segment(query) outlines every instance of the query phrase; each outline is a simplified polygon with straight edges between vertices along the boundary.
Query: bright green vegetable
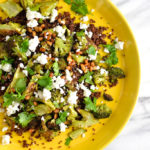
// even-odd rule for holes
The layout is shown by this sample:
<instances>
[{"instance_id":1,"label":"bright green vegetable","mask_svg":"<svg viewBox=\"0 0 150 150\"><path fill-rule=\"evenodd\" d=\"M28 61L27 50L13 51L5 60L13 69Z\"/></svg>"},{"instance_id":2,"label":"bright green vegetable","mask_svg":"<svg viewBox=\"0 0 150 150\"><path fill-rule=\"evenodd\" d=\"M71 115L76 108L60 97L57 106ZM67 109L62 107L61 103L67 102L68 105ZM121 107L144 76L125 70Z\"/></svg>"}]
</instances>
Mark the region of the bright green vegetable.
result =
<instances>
[{"instance_id":1,"label":"bright green vegetable","mask_svg":"<svg viewBox=\"0 0 150 150\"><path fill-rule=\"evenodd\" d=\"M96 51L96 50L94 46L90 46L87 51L88 54L90 55L94 55L95 57Z\"/></svg>"},{"instance_id":2,"label":"bright green vegetable","mask_svg":"<svg viewBox=\"0 0 150 150\"><path fill-rule=\"evenodd\" d=\"M112 111L106 104L103 104L96 107L96 112L93 113L95 118L102 119L103 118L107 118L111 115Z\"/></svg>"},{"instance_id":3,"label":"bright green vegetable","mask_svg":"<svg viewBox=\"0 0 150 150\"><path fill-rule=\"evenodd\" d=\"M21 92L25 91L26 87L26 79L25 78L21 78L19 79L18 79L15 86L15 90L20 93L23 93Z\"/></svg>"},{"instance_id":4,"label":"bright green vegetable","mask_svg":"<svg viewBox=\"0 0 150 150\"><path fill-rule=\"evenodd\" d=\"M60 58L58 61L58 65L60 69L61 70L65 70L67 66L67 63L65 59L64 58Z\"/></svg>"},{"instance_id":5,"label":"bright green vegetable","mask_svg":"<svg viewBox=\"0 0 150 150\"><path fill-rule=\"evenodd\" d=\"M3 73L1 69L0 70L0 79L1 81L2 73Z\"/></svg>"},{"instance_id":6,"label":"bright green vegetable","mask_svg":"<svg viewBox=\"0 0 150 150\"><path fill-rule=\"evenodd\" d=\"M54 55L57 57L63 57L67 55L70 51L72 47L72 41L73 43L72 39L73 41L72 37L69 37L65 40L67 41L64 41L60 38L56 38L55 42L55 46Z\"/></svg>"},{"instance_id":7,"label":"bright green vegetable","mask_svg":"<svg viewBox=\"0 0 150 150\"><path fill-rule=\"evenodd\" d=\"M26 112L21 112L23 113L19 113L18 116L18 121L21 126L22 124L22 127L26 127L36 116L37 115Z\"/></svg>"},{"instance_id":8,"label":"bright green vegetable","mask_svg":"<svg viewBox=\"0 0 150 150\"><path fill-rule=\"evenodd\" d=\"M65 145L68 146L72 140L70 137L68 137L65 142Z\"/></svg>"},{"instance_id":9,"label":"bright green vegetable","mask_svg":"<svg viewBox=\"0 0 150 150\"><path fill-rule=\"evenodd\" d=\"M28 71L29 75L33 76L34 74L35 76L35 71L33 70L29 67L27 67L26 70Z\"/></svg>"},{"instance_id":10,"label":"bright green vegetable","mask_svg":"<svg viewBox=\"0 0 150 150\"><path fill-rule=\"evenodd\" d=\"M79 64L83 62L84 62L84 60L88 57L79 55L73 54L71 55L74 60Z\"/></svg>"},{"instance_id":11,"label":"bright green vegetable","mask_svg":"<svg viewBox=\"0 0 150 150\"><path fill-rule=\"evenodd\" d=\"M71 4L71 0L65 0L63 1L67 3L67 4Z\"/></svg>"},{"instance_id":12,"label":"bright green vegetable","mask_svg":"<svg viewBox=\"0 0 150 150\"><path fill-rule=\"evenodd\" d=\"M79 79L79 82L85 81L86 83L93 84L92 78L93 72L89 72L85 74Z\"/></svg>"},{"instance_id":13,"label":"bright green vegetable","mask_svg":"<svg viewBox=\"0 0 150 150\"><path fill-rule=\"evenodd\" d=\"M37 116L43 116L43 115L51 113L52 111L50 107L44 104L40 104L34 108L34 111Z\"/></svg>"},{"instance_id":14,"label":"bright green vegetable","mask_svg":"<svg viewBox=\"0 0 150 150\"><path fill-rule=\"evenodd\" d=\"M34 2L34 0L20 0L20 2L23 8L26 9L28 7L29 7L33 6Z\"/></svg>"},{"instance_id":15,"label":"bright green vegetable","mask_svg":"<svg viewBox=\"0 0 150 150\"><path fill-rule=\"evenodd\" d=\"M93 114L91 114L91 113L81 109L80 108L79 112L83 118L82 119L81 121L77 120L73 120L72 122L72 126L78 128L86 128L94 124L97 124L99 121L98 120L94 118Z\"/></svg>"},{"instance_id":16,"label":"bright green vegetable","mask_svg":"<svg viewBox=\"0 0 150 150\"><path fill-rule=\"evenodd\" d=\"M59 113L59 117L60 118L56 119L56 123L57 125L61 123L66 121L67 115L67 111L63 111L65 112L61 112Z\"/></svg>"},{"instance_id":17,"label":"bright green vegetable","mask_svg":"<svg viewBox=\"0 0 150 150\"><path fill-rule=\"evenodd\" d=\"M0 8L7 14L9 18L15 17L17 15L23 10L22 7L19 7L21 6L12 0L7 0L6 2L0 3Z\"/></svg>"},{"instance_id":18,"label":"bright green vegetable","mask_svg":"<svg viewBox=\"0 0 150 150\"><path fill-rule=\"evenodd\" d=\"M59 75L59 66L57 61L56 60L54 64L53 62L53 65L54 75L57 76Z\"/></svg>"},{"instance_id":19,"label":"bright green vegetable","mask_svg":"<svg viewBox=\"0 0 150 150\"><path fill-rule=\"evenodd\" d=\"M4 56L4 60L1 61L2 66L3 65L6 64L12 64L14 61L14 59L10 58L6 58L8 57Z\"/></svg>"},{"instance_id":20,"label":"bright green vegetable","mask_svg":"<svg viewBox=\"0 0 150 150\"><path fill-rule=\"evenodd\" d=\"M74 140L75 139L79 137L81 135L87 131L84 129L78 129L74 131L73 130L70 134L69 132L69 137Z\"/></svg>"},{"instance_id":21,"label":"bright green vegetable","mask_svg":"<svg viewBox=\"0 0 150 150\"><path fill-rule=\"evenodd\" d=\"M86 97L85 99L84 97L85 109L89 111L96 112L96 98L93 99L93 102L90 97Z\"/></svg>"}]
</instances>

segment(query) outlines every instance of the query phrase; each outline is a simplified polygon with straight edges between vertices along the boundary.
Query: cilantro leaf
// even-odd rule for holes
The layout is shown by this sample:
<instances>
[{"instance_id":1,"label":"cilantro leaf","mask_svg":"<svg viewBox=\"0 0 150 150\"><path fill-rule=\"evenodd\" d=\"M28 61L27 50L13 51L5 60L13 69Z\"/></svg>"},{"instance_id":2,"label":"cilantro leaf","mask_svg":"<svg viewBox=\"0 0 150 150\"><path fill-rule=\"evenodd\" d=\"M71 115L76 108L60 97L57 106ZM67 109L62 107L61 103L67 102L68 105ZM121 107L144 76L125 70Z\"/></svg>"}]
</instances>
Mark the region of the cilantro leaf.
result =
<instances>
[{"instance_id":1,"label":"cilantro leaf","mask_svg":"<svg viewBox=\"0 0 150 150\"><path fill-rule=\"evenodd\" d=\"M61 112L59 113L59 117L60 118L56 119L56 123L57 125L61 123L61 122L65 122L66 120L67 115L67 111L63 111L65 112Z\"/></svg>"},{"instance_id":2,"label":"cilantro leaf","mask_svg":"<svg viewBox=\"0 0 150 150\"><path fill-rule=\"evenodd\" d=\"M53 89L52 88L52 78L51 78L47 76L44 76L40 78L37 82L41 87L46 88L49 90Z\"/></svg>"},{"instance_id":3,"label":"cilantro leaf","mask_svg":"<svg viewBox=\"0 0 150 150\"><path fill-rule=\"evenodd\" d=\"M107 44L109 45L104 45L105 49L106 47L110 53L110 54L105 60L105 61L108 66L110 66L114 65L118 63L118 57L117 59L116 49L114 45L111 45Z\"/></svg>"},{"instance_id":4,"label":"cilantro leaf","mask_svg":"<svg viewBox=\"0 0 150 150\"><path fill-rule=\"evenodd\" d=\"M94 55L95 57L96 51L96 50L94 46L90 46L86 52L90 55Z\"/></svg>"},{"instance_id":5,"label":"cilantro leaf","mask_svg":"<svg viewBox=\"0 0 150 150\"><path fill-rule=\"evenodd\" d=\"M25 97L26 96L19 94L21 93L16 94L12 93L8 94L10 93L5 93L7 94L4 94L3 98L4 100L3 107L7 107L12 104L13 101L18 101L18 102L24 99Z\"/></svg>"},{"instance_id":6,"label":"cilantro leaf","mask_svg":"<svg viewBox=\"0 0 150 150\"><path fill-rule=\"evenodd\" d=\"M79 37L81 37L85 35L84 31L83 30L79 32L76 32L76 35Z\"/></svg>"},{"instance_id":7,"label":"cilantro leaf","mask_svg":"<svg viewBox=\"0 0 150 150\"><path fill-rule=\"evenodd\" d=\"M15 86L15 90L18 92L23 93L21 92L25 91L26 87L26 79L25 78L21 78L19 79L18 79Z\"/></svg>"},{"instance_id":8,"label":"cilantro leaf","mask_svg":"<svg viewBox=\"0 0 150 150\"><path fill-rule=\"evenodd\" d=\"M34 71L29 67L27 67L26 70L28 71L29 75L33 76L34 74L35 76L35 71Z\"/></svg>"},{"instance_id":9,"label":"cilantro leaf","mask_svg":"<svg viewBox=\"0 0 150 150\"><path fill-rule=\"evenodd\" d=\"M57 76L59 75L59 66L57 60L53 65L54 75Z\"/></svg>"},{"instance_id":10,"label":"cilantro leaf","mask_svg":"<svg viewBox=\"0 0 150 150\"><path fill-rule=\"evenodd\" d=\"M29 45L29 39L24 39L22 43L20 45L20 51L24 53L26 53L28 51Z\"/></svg>"},{"instance_id":11,"label":"cilantro leaf","mask_svg":"<svg viewBox=\"0 0 150 150\"><path fill-rule=\"evenodd\" d=\"M65 145L68 146L72 140L72 138L70 137L68 137L65 142Z\"/></svg>"},{"instance_id":12,"label":"cilantro leaf","mask_svg":"<svg viewBox=\"0 0 150 150\"><path fill-rule=\"evenodd\" d=\"M85 82L90 83L88 84L93 84L92 78L93 72L89 72L87 73L79 79L79 82L81 82L85 80Z\"/></svg>"},{"instance_id":13,"label":"cilantro leaf","mask_svg":"<svg viewBox=\"0 0 150 150\"><path fill-rule=\"evenodd\" d=\"M1 63L2 65L7 64L12 64L14 62L14 58L13 60L12 58L10 59L5 56L4 55L4 60L1 61Z\"/></svg>"},{"instance_id":14,"label":"cilantro leaf","mask_svg":"<svg viewBox=\"0 0 150 150\"><path fill-rule=\"evenodd\" d=\"M34 114L30 114L27 112L21 112L23 113L19 113L18 116L18 121L20 125L21 123L22 127L26 127L33 119L33 118L37 116Z\"/></svg>"},{"instance_id":15,"label":"cilantro leaf","mask_svg":"<svg viewBox=\"0 0 150 150\"><path fill-rule=\"evenodd\" d=\"M96 98L93 99L93 103L91 99L92 98L87 97L85 99L84 97L85 108L86 110L96 112Z\"/></svg>"},{"instance_id":16,"label":"cilantro leaf","mask_svg":"<svg viewBox=\"0 0 150 150\"><path fill-rule=\"evenodd\" d=\"M63 1L67 3L67 4L71 4L71 0L65 0Z\"/></svg>"},{"instance_id":17,"label":"cilantro leaf","mask_svg":"<svg viewBox=\"0 0 150 150\"><path fill-rule=\"evenodd\" d=\"M86 3L85 5L85 0L73 0L71 8L71 10L75 12L84 16L87 14L88 14L88 9Z\"/></svg>"}]
</instances>

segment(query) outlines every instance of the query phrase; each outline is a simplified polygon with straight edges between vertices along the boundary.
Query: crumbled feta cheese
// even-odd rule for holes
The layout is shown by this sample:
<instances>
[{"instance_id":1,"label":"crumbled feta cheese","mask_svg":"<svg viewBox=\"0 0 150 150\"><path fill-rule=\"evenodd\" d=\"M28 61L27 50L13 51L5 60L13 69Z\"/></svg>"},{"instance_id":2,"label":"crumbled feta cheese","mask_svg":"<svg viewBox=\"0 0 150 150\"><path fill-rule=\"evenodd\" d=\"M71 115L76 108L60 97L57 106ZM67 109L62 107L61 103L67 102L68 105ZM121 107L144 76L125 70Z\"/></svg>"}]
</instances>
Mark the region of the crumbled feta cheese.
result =
<instances>
[{"instance_id":1,"label":"crumbled feta cheese","mask_svg":"<svg viewBox=\"0 0 150 150\"><path fill-rule=\"evenodd\" d=\"M13 127L17 129L19 127L16 125Z\"/></svg>"},{"instance_id":2,"label":"crumbled feta cheese","mask_svg":"<svg viewBox=\"0 0 150 150\"><path fill-rule=\"evenodd\" d=\"M6 41L8 41L10 37L8 34L5 38Z\"/></svg>"},{"instance_id":3,"label":"crumbled feta cheese","mask_svg":"<svg viewBox=\"0 0 150 150\"><path fill-rule=\"evenodd\" d=\"M4 111L4 109L2 108L0 108L0 113L3 113Z\"/></svg>"},{"instance_id":4,"label":"crumbled feta cheese","mask_svg":"<svg viewBox=\"0 0 150 150\"><path fill-rule=\"evenodd\" d=\"M59 76L56 78L55 76L52 78L53 82L53 88L59 89L65 85L65 80L63 79Z\"/></svg>"},{"instance_id":5,"label":"crumbled feta cheese","mask_svg":"<svg viewBox=\"0 0 150 150\"><path fill-rule=\"evenodd\" d=\"M68 103L72 105L75 104L76 106L78 97L77 95L77 91L72 92L72 90L69 94L68 101Z\"/></svg>"},{"instance_id":6,"label":"crumbled feta cheese","mask_svg":"<svg viewBox=\"0 0 150 150\"><path fill-rule=\"evenodd\" d=\"M24 69L22 68L24 68L24 64L22 63L19 64L20 68Z\"/></svg>"},{"instance_id":7,"label":"crumbled feta cheese","mask_svg":"<svg viewBox=\"0 0 150 150\"><path fill-rule=\"evenodd\" d=\"M43 96L43 92L42 91L38 91L37 93L39 98L43 100L44 99Z\"/></svg>"},{"instance_id":8,"label":"crumbled feta cheese","mask_svg":"<svg viewBox=\"0 0 150 150\"><path fill-rule=\"evenodd\" d=\"M55 8L54 10L53 8L51 17L50 22L51 23L53 23L55 20L58 14L58 12Z\"/></svg>"},{"instance_id":9,"label":"crumbled feta cheese","mask_svg":"<svg viewBox=\"0 0 150 150\"><path fill-rule=\"evenodd\" d=\"M60 93L63 94L65 93L63 89L61 87L60 89Z\"/></svg>"},{"instance_id":10,"label":"crumbled feta cheese","mask_svg":"<svg viewBox=\"0 0 150 150\"><path fill-rule=\"evenodd\" d=\"M86 30L89 26L86 24L80 23L80 29L82 29Z\"/></svg>"},{"instance_id":11,"label":"crumbled feta cheese","mask_svg":"<svg viewBox=\"0 0 150 150\"><path fill-rule=\"evenodd\" d=\"M58 33L58 37L59 37L63 40L65 41L66 40L65 35L66 29L61 26L56 26L53 30L57 32Z\"/></svg>"},{"instance_id":12,"label":"crumbled feta cheese","mask_svg":"<svg viewBox=\"0 0 150 150\"><path fill-rule=\"evenodd\" d=\"M38 36L33 37L35 38L29 40L29 49L31 52L35 52L36 49L40 42L39 41Z\"/></svg>"},{"instance_id":13,"label":"crumbled feta cheese","mask_svg":"<svg viewBox=\"0 0 150 150\"><path fill-rule=\"evenodd\" d=\"M78 71L81 75L83 72L81 69L77 68Z\"/></svg>"},{"instance_id":14,"label":"crumbled feta cheese","mask_svg":"<svg viewBox=\"0 0 150 150\"><path fill-rule=\"evenodd\" d=\"M34 92L35 97L38 98L38 93L36 92Z\"/></svg>"},{"instance_id":15,"label":"crumbled feta cheese","mask_svg":"<svg viewBox=\"0 0 150 150\"><path fill-rule=\"evenodd\" d=\"M85 138L85 133L83 133L82 136L82 138Z\"/></svg>"},{"instance_id":16,"label":"crumbled feta cheese","mask_svg":"<svg viewBox=\"0 0 150 150\"><path fill-rule=\"evenodd\" d=\"M43 65L44 65L48 62L47 57L47 55L42 54L39 56L38 57L36 60L37 62Z\"/></svg>"},{"instance_id":17,"label":"crumbled feta cheese","mask_svg":"<svg viewBox=\"0 0 150 150\"><path fill-rule=\"evenodd\" d=\"M60 21L62 22L60 23L65 24L65 21L63 20Z\"/></svg>"},{"instance_id":18,"label":"crumbled feta cheese","mask_svg":"<svg viewBox=\"0 0 150 150\"><path fill-rule=\"evenodd\" d=\"M101 75L108 75L108 71L106 69L102 68L100 70Z\"/></svg>"},{"instance_id":19,"label":"crumbled feta cheese","mask_svg":"<svg viewBox=\"0 0 150 150\"><path fill-rule=\"evenodd\" d=\"M105 53L109 53L109 50L106 48L104 48L104 51Z\"/></svg>"},{"instance_id":20,"label":"crumbled feta cheese","mask_svg":"<svg viewBox=\"0 0 150 150\"><path fill-rule=\"evenodd\" d=\"M46 99L46 101L50 99L51 97L51 92L48 90L44 88L43 91L43 96L45 101Z\"/></svg>"},{"instance_id":21,"label":"crumbled feta cheese","mask_svg":"<svg viewBox=\"0 0 150 150\"><path fill-rule=\"evenodd\" d=\"M91 9L92 14L94 11L95 13L95 9Z\"/></svg>"},{"instance_id":22,"label":"crumbled feta cheese","mask_svg":"<svg viewBox=\"0 0 150 150\"><path fill-rule=\"evenodd\" d=\"M8 130L8 127L3 127L2 130L2 132L4 132Z\"/></svg>"},{"instance_id":23,"label":"crumbled feta cheese","mask_svg":"<svg viewBox=\"0 0 150 150\"><path fill-rule=\"evenodd\" d=\"M27 24L27 26L32 28L38 26L38 23L36 19L34 19L30 20Z\"/></svg>"},{"instance_id":24,"label":"crumbled feta cheese","mask_svg":"<svg viewBox=\"0 0 150 150\"><path fill-rule=\"evenodd\" d=\"M91 91L85 86L83 84L83 83L79 85L82 90L84 91L84 95L85 97L89 97L91 95Z\"/></svg>"},{"instance_id":25,"label":"crumbled feta cheese","mask_svg":"<svg viewBox=\"0 0 150 150\"><path fill-rule=\"evenodd\" d=\"M105 61L101 60L100 63L105 63Z\"/></svg>"},{"instance_id":26,"label":"crumbled feta cheese","mask_svg":"<svg viewBox=\"0 0 150 150\"><path fill-rule=\"evenodd\" d=\"M62 104L65 100L62 96L60 101Z\"/></svg>"},{"instance_id":27,"label":"crumbled feta cheese","mask_svg":"<svg viewBox=\"0 0 150 150\"><path fill-rule=\"evenodd\" d=\"M2 85L1 90L4 91L6 87L4 85L3 87Z\"/></svg>"},{"instance_id":28,"label":"crumbled feta cheese","mask_svg":"<svg viewBox=\"0 0 150 150\"><path fill-rule=\"evenodd\" d=\"M91 85L90 88L91 90L95 90L97 88L93 85Z\"/></svg>"},{"instance_id":29,"label":"crumbled feta cheese","mask_svg":"<svg viewBox=\"0 0 150 150\"><path fill-rule=\"evenodd\" d=\"M86 31L85 30L85 34L90 38L92 38L93 34L93 32L89 31L90 32Z\"/></svg>"},{"instance_id":30,"label":"crumbled feta cheese","mask_svg":"<svg viewBox=\"0 0 150 150\"><path fill-rule=\"evenodd\" d=\"M7 63L3 65L2 64L1 69L6 72L11 72L12 68L12 65Z\"/></svg>"},{"instance_id":31,"label":"crumbled feta cheese","mask_svg":"<svg viewBox=\"0 0 150 150\"><path fill-rule=\"evenodd\" d=\"M7 110L7 115L10 116L13 114L14 114L20 110L19 106L20 108L20 103L16 102L13 101L11 105L8 106L6 110Z\"/></svg>"},{"instance_id":32,"label":"crumbled feta cheese","mask_svg":"<svg viewBox=\"0 0 150 150\"><path fill-rule=\"evenodd\" d=\"M89 20L88 16L85 16L81 18L81 21L87 22Z\"/></svg>"},{"instance_id":33,"label":"crumbled feta cheese","mask_svg":"<svg viewBox=\"0 0 150 150\"><path fill-rule=\"evenodd\" d=\"M24 76L28 76L28 71L26 70L21 71L26 75Z\"/></svg>"},{"instance_id":34,"label":"crumbled feta cheese","mask_svg":"<svg viewBox=\"0 0 150 150\"><path fill-rule=\"evenodd\" d=\"M61 132L65 132L67 127L64 123L60 123L59 126L60 126L60 130Z\"/></svg>"},{"instance_id":35,"label":"crumbled feta cheese","mask_svg":"<svg viewBox=\"0 0 150 150\"><path fill-rule=\"evenodd\" d=\"M10 135L3 135L2 138L2 145L5 145L10 144Z\"/></svg>"},{"instance_id":36,"label":"crumbled feta cheese","mask_svg":"<svg viewBox=\"0 0 150 150\"><path fill-rule=\"evenodd\" d=\"M65 70L66 76L66 80L68 81L72 81L72 78L70 73L68 69Z\"/></svg>"},{"instance_id":37,"label":"crumbled feta cheese","mask_svg":"<svg viewBox=\"0 0 150 150\"><path fill-rule=\"evenodd\" d=\"M117 37L115 41L118 43L115 44L115 48L119 50L123 50L124 46L124 42L118 41L118 39Z\"/></svg>"},{"instance_id":38,"label":"crumbled feta cheese","mask_svg":"<svg viewBox=\"0 0 150 150\"><path fill-rule=\"evenodd\" d=\"M44 19L49 18L47 17L42 16L42 14L36 11L31 11L30 8L27 8L26 16L27 20L31 20L35 18L39 18Z\"/></svg>"},{"instance_id":39,"label":"crumbled feta cheese","mask_svg":"<svg viewBox=\"0 0 150 150\"><path fill-rule=\"evenodd\" d=\"M41 120L41 121L45 121L45 119L42 115Z\"/></svg>"},{"instance_id":40,"label":"crumbled feta cheese","mask_svg":"<svg viewBox=\"0 0 150 150\"><path fill-rule=\"evenodd\" d=\"M98 66L95 67L97 71L98 70L101 68Z\"/></svg>"},{"instance_id":41,"label":"crumbled feta cheese","mask_svg":"<svg viewBox=\"0 0 150 150\"><path fill-rule=\"evenodd\" d=\"M60 59L56 58L55 57L55 61L58 61Z\"/></svg>"},{"instance_id":42,"label":"crumbled feta cheese","mask_svg":"<svg viewBox=\"0 0 150 150\"><path fill-rule=\"evenodd\" d=\"M88 55L90 60L96 60L97 56L97 50L95 54L96 55Z\"/></svg>"}]
</instances>

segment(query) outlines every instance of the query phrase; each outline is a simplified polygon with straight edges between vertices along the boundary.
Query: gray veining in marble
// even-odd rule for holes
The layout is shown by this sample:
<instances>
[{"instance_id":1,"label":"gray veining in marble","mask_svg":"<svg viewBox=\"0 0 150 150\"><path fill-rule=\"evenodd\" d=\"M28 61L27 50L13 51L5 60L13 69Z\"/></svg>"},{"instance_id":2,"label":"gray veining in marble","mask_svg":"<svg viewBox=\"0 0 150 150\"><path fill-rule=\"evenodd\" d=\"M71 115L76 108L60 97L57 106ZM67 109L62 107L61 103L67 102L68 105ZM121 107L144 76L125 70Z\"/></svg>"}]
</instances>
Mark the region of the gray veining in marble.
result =
<instances>
[{"instance_id":1,"label":"gray veining in marble","mask_svg":"<svg viewBox=\"0 0 150 150\"><path fill-rule=\"evenodd\" d=\"M133 113L129 121L126 126L121 133L105 150L150 150L150 77L150 36L150 0L112 0L112 1L120 10L126 18L133 31L138 45L141 63L141 85L138 102L137 103Z\"/></svg>"}]
</instances>

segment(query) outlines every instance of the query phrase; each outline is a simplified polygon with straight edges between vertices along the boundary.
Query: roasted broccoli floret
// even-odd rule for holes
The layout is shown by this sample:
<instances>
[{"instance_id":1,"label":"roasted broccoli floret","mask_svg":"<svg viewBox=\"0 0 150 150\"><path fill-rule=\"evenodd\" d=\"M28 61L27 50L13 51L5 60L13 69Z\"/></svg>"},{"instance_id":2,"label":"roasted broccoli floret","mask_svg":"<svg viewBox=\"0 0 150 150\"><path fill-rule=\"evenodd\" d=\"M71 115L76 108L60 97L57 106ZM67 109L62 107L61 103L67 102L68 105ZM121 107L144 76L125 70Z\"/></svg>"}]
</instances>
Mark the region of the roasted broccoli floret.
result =
<instances>
[{"instance_id":1,"label":"roasted broccoli floret","mask_svg":"<svg viewBox=\"0 0 150 150\"><path fill-rule=\"evenodd\" d=\"M7 0L7 1L0 4L0 7L8 16L10 18L14 17L18 14L23 10L22 7L19 7L21 6L12 0Z\"/></svg>"},{"instance_id":2,"label":"roasted broccoli floret","mask_svg":"<svg viewBox=\"0 0 150 150\"><path fill-rule=\"evenodd\" d=\"M69 132L69 137L72 139L76 139L77 138L81 135L87 131L84 129L78 129L74 131L73 130L70 134Z\"/></svg>"},{"instance_id":3,"label":"roasted broccoli floret","mask_svg":"<svg viewBox=\"0 0 150 150\"><path fill-rule=\"evenodd\" d=\"M112 83L116 83L118 79L125 78L125 74L123 70L121 68L117 67L112 67L108 69L109 75L109 81Z\"/></svg>"},{"instance_id":4,"label":"roasted broccoli floret","mask_svg":"<svg viewBox=\"0 0 150 150\"><path fill-rule=\"evenodd\" d=\"M54 55L57 57L63 57L67 55L70 51L72 47L72 43L73 41L72 37L69 37L65 40L67 41L64 41L60 38L56 38L55 43Z\"/></svg>"},{"instance_id":5,"label":"roasted broccoli floret","mask_svg":"<svg viewBox=\"0 0 150 150\"><path fill-rule=\"evenodd\" d=\"M65 70L67 66L67 63L64 58L60 58L58 61L58 63L60 70Z\"/></svg>"},{"instance_id":6,"label":"roasted broccoli floret","mask_svg":"<svg viewBox=\"0 0 150 150\"><path fill-rule=\"evenodd\" d=\"M111 115L112 111L106 104L103 104L96 107L96 112L93 112L95 118L100 119L107 118Z\"/></svg>"}]
</instances>

